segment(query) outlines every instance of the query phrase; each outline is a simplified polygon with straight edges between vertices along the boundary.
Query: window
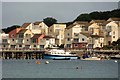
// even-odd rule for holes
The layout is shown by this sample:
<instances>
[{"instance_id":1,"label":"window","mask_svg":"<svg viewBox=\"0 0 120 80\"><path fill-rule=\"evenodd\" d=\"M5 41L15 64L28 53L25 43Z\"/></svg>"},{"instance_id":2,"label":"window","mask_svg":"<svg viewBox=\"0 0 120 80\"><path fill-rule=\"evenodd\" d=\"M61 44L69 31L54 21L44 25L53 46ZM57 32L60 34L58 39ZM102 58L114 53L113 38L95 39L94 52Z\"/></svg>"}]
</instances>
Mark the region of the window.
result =
<instances>
[{"instance_id":1,"label":"window","mask_svg":"<svg viewBox=\"0 0 120 80\"><path fill-rule=\"evenodd\" d=\"M111 45L111 41L108 41L108 45Z\"/></svg>"},{"instance_id":2,"label":"window","mask_svg":"<svg viewBox=\"0 0 120 80\"><path fill-rule=\"evenodd\" d=\"M23 34L19 34L19 38L23 38Z\"/></svg>"},{"instance_id":3,"label":"window","mask_svg":"<svg viewBox=\"0 0 120 80\"><path fill-rule=\"evenodd\" d=\"M67 41L70 41L70 38L67 38Z\"/></svg>"},{"instance_id":4,"label":"window","mask_svg":"<svg viewBox=\"0 0 120 80\"><path fill-rule=\"evenodd\" d=\"M2 41L3 43L7 42L7 39L3 39Z\"/></svg>"},{"instance_id":5,"label":"window","mask_svg":"<svg viewBox=\"0 0 120 80\"><path fill-rule=\"evenodd\" d=\"M36 39L32 39L32 43L36 43Z\"/></svg>"},{"instance_id":6,"label":"window","mask_svg":"<svg viewBox=\"0 0 120 80\"><path fill-rule=\"evenodd\" d=\"M67 35L69 36L71 34L68 33Z\"/></svg>"},{"instance_id":7,"label":"window","mask_svg":"<svg viewBox=\"0 0 120 80\"><path fill-rule=\"evenodd\" d=\"M74 36L78 36L80 34L78 33L74 33Z\"/></svg>"},{"instance_id":8,"label":"window","mask_svg":"<svg viewBox=\"0 0 120 80\"><path fill-rule=\"evenodd\" d=\"M85 44L81 45L84 47L85 47Z\"/></svg>"},{"instance_id":9,"label":"window","mask_svg":"<svg viewBox=\"0 0 120 80\"><path fill-rule=\"evenodd\" d=\"M23 41L23 39L18 39L18 43L22 43Z\"/></svg>"},{"instance_id":10,"label":"window","mask_svg":"<svg viewBox=\"0 0 120 80\"><path fill-rule=\"evenodd\" d=\"M78 44L74 44L75 47L78 47Z\"/></svg>"},{"instance_id":11,"label":"window","mask_svg":"<svg viewBox=\"0 0 120 80\"><path fill-rule=\"evenodd\" d=\"M66 47L69 48L71 47L71 44L67 44Z\"/></svg>"},{"instance_id":12,"label":"window","mask_svg":"<svg viewBox=\"0 0 120 80\"><path fill-rule=\"evenodd\" d=\"M82 42L83 41L86 39L82 38Z\"/></svg>"},{"instance_id":13,"label":"window","mask_svg":"<svg viewBox=\"0 0 120 80\"><path fill-rule=\"evenodd\" d=\"M46 40L48 41L50 39L47 38Z\"/></svg>"},{"instance_id":14,"label":"window","mask_svg":"<svg viewBox=\"0 0 120 80\"><path fill-rule=\"evenodd\" d=\"M3 47L6 47L6 45L3 45Z\"/></svg>"},{"instance_id":15,"label":"window","mask_svg":"<svg viewBox=\"0 0 120 80\"><path fill-rule=\"evenodd\" d=\"M26 34L26 37L31 37L31 35L30 34Z\"/></svg>"},{"instance_id":16,"label":"window","mask_svg":"<svg viewBox=\"0 0 120 80\"><path fill-rule=\"evenodd\" d=\"M85 27L85 31L88 31L88 27Z\"/></svg>"},{"instance_id":17,"label":"window","mask_svg":"<svg viewBox=\"0 0 120 80\"><path fill-rule=\"evenodd\" d=\"M36 47L36 45L33 46Z\"/></svg>"},{"instance_id":18,"label":"window","mask_svg":"<svg viewBox=\"0 0 120 80\"><path fill-rule=\"evenodd\" d=\"M40 45L40 48L43 49L44 47L44 45Z\"/></svg>"},{"instance_id":19,"label":"window","mask_svg":"<svg viewBox=\"0 0 120 80\"><path fill-rule=\"evenodd\" d=\"M79 38L74 38L74 42L79 42Z\"/></svg>"},{"instance_id":20,"label":"window","mask_svg":"<svg viewBox=\"0 0 120 80\"><path fill-rule=\"evenodd\" d=\"M11 48L15 48L15 45L11 45Z\"/></svg>"},{"instance_id":21,"label":"window","mask_svg":"<svg viewBox=\"0 0 120 80\"><path fill-rule=\"evenodd\" d=\"M115 38L115 36L112 37Z\"/></svg>"},{"instance_id":22,"label":"window","mask_svg":"<svg viewBox=\"0 0 120 80\"><path fill-rule=\"evenodd\" d=\"M14 41L14 39L11 40Z\"/></svg>"},{"instance_id":23,"label":"window","mask_svg":"<svg viewBox=\"0 0 120 80\"><path fill-rule=\"evenodd\" d=\"M19 47L22 47L22 45L19 45Z\"/></svg>"}]
</instances>

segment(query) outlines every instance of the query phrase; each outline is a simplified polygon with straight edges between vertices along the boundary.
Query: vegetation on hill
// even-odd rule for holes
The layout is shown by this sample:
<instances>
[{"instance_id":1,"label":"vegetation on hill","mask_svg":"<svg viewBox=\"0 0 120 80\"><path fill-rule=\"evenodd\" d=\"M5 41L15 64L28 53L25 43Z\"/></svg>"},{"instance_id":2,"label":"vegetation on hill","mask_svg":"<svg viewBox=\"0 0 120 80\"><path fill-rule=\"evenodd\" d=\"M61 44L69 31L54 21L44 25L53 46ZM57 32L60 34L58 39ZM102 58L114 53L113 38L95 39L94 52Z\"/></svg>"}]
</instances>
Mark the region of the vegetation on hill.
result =
<instances>
[{"instance_id":1,"label":"vegetation on hill","mask_svg":"<svg viewBox=\"0 0 120 80\"><path fill-rule=\"evenodd\" d=\"M43 19L43 22L49 27L58 22L57 21L56 19L51 17L46 17L48 18Z\"/></svg>"},{"instance_id":2,"label":"vegetation on hill","mask_svg":"<svg viewBox=\"0 0 120 80\"><path fill-rule=\"evenodd\" d=\"M19 25L13 25L13 26L2 29L5 33L9 33L10 31L20 27Z\"/></svg>"},{"instance_id":3,"label":"vegetation on hill","mask_svg":"<svg viewBox=\"0 0 120 80\"><path fill-rule=\"evenodd\" d=\"M68 26L74 22L77 21L90 21L94 19L97 20L102 20L102 19L106 20L111 17L115 17L120 18L120 9L116 9L116 10L109 11L99 12L98 11L87 14L88 13L82 14L80 14L74 21L65 23L66 25L67 26ZM49 27L54 24L58 22L57 21L56 19L51 17L46 17L48 18L43 19L43 22ZM6 33L7 33L12 30L21 26L17 25L14 25L12 26L7 28L1 29Z\"/></svg>"},{"instance_id":4,"label":"vegetation on hill","mask_svg":"<svg viewBox=\"0 0 120 80\"><path fill-rule=\"evenodd\" d=\"M109 18L115 17L120 18L120 9L116 9L111 11L97 12L99 11L92 12L88 14L84 13L86 14L81 14L73 21L85 21L98 20L104 20L102 19L107 20Z\"/></svg>"}]
</instances>

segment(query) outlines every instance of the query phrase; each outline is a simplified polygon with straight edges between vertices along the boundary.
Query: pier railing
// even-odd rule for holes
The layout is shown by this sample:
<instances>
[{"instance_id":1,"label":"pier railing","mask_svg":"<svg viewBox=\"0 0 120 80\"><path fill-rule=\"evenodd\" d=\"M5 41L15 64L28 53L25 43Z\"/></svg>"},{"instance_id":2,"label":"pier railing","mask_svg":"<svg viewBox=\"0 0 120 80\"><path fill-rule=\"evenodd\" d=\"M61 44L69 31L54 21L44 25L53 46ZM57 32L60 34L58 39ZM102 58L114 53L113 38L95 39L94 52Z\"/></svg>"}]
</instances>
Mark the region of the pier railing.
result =
<instances>
[{"instance_id":1,"label":"pier railing","mask_svg":"<svg viewBox=\"0 0 120 80\"><path fill-rule=\"evenodd\" d=\"M19 49L13 48L15 49L9 48L5 49L6 48L1 49L0 51L7 52L7 51L10 52L8 51L13 52L11 51L15 52L14 51L18 52L23 51L27 52L28 51L47 51L49 49L37 49L39 48L31 49ZM99 50L95 50L94 48L93 52L104 52L102 53L107 52L111 52L116 53L114 52L120 53L120 50L101 50L103 49ZM80 51L78 52L88 51L88 52L92 50L77 49L64 49L67 51Z\"/></svg>"}]
</instances>

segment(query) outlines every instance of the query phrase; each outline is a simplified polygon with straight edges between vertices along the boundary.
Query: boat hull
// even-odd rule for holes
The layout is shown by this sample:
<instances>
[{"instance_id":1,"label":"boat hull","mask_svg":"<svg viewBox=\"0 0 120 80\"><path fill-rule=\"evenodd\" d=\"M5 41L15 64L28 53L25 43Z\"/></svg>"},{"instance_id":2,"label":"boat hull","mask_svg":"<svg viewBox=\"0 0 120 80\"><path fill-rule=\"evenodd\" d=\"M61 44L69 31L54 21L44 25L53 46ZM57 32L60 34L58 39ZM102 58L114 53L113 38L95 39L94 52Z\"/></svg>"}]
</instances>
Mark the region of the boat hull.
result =
<instances>
[{"instance_id":1,"label":"boat hull","mask_svg":"<svg viewBox=\"0 0 120 80\"><path fill-rule=\"evenodd\" d=\"M60 55L56 55L44 54L44 59L48 59L57 60L64 60L69 59L67 60L72 59L78 59L78 56L66 56Z\"/></svg>"},{"instance_id":2,"label":"boat hull","mask_svg":"<svg viewBox=\"0 0 120 80\"><path fill-rule=\"evenodd\" d=\"M111 59L120 59L120 57L111 57Z\"/></svg>"}]
</instances>

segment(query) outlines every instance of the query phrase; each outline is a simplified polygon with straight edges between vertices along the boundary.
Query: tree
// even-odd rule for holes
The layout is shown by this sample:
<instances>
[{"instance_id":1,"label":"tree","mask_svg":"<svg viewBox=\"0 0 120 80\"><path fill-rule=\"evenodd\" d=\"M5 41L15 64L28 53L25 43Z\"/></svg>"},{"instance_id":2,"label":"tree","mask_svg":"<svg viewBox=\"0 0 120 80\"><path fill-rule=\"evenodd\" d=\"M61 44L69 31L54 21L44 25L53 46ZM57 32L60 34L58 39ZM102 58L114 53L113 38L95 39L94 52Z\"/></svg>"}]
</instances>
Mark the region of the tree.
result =
<instances>
[{"instance_id":1,"label":"tree","mask_svg":"<svg viewBox=\"0 0 120 80\"><path fill-rule=\"evenodd\" d=\"M43 19L43 22L49 27L54 24L58 22L57 21L56 19L51 17L46 17L48 18Z\"/></svg>"},{"instance_id":2,"label":"tree","mask_svg":"<svg viewBox=\"0 0 120 80\"><path fill-rule=\"evenodd\" d=\"M8 33L13 30L20 27L19 25L14 25L12 26L7 28L1 29L6 33Z\"/></svg>"},{"instance_id":3,"label":"tree","mask_svg":"<svg viewBox=\"0 0 120 80\"><path fill-rule=\"evenodd\" d=\"M92 12L88 14L84 13L86 14L82 14L77 17L74 21L74 22L77 21L85 21L98 20L107 20L109 18L115 17L120 18L120 9L116 9L111 11L97 12L99 11Z\"/></svg>"},{"instance_id":4,"label":"tree","mask_svg":"<svg viewBox=\"0 0 120 80\"><path fill-rule=\"evenodd\" d=\"M91 19L89 14L82 14L78 16L75 21L90 21Z\"/></svg>"}]
</instances>

